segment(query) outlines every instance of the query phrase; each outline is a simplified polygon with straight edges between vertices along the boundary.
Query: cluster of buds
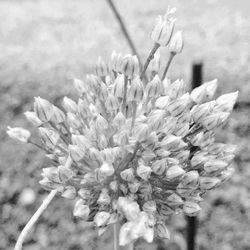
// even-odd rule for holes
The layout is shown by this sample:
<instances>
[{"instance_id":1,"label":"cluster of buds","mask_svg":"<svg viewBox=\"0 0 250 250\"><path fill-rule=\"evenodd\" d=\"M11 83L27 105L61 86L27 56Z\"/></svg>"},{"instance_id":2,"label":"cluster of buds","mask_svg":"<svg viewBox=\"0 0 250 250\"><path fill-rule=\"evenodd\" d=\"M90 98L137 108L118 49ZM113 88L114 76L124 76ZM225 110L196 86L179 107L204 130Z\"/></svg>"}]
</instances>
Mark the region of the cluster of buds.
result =
<instances>
[{"instance_id":1,"label":"cluster of buds","mask_svg":"<svg viewBox=\"0 0 250 250\"><path fill-rule=\"evenodd\" d=\"M39 97L35 98L34 111L25 113L26 118L38 128L42 143L51 164L43 169L40 185L49 190L58 190L62 197L75 200L74 215L86 221L93 221L101 234L111 225L115 223L121 224L119 239L121 245L126 245L141 237L150 243L155 237L168 238L169 234L165 222L169 215L182 211L187 215L194 216L201 210L199 203L206 192L217 187L232 175L233 169L229 166L234 157L235 146L215 142L216 130L224 125L231 113L238 94L237 92L223 95L216 99L213 98L217 85L216 79L205 83L190 93L186 93L186 85L182 79L172 82L166 78L161 80L159 76L160 63L159 54L151 62L150 66L153 72L146 81L140 72L137 56L119 54L113 51L109 64L99 58L96 67L96 75L88 75L85 81L75 79L73 84L78 95L77 101L64 97L62 104L63 109L59 109L48 101ZM169 45L170 53L180 53L183 45L180 31L172 36L175 19L168 17L174 12L172 8L156 25L151 36L154 42L162 46ZM31 142L29 132L20 128L9 128L8 132L10 136L23 142Z\"/></svg>"}]
</instances>

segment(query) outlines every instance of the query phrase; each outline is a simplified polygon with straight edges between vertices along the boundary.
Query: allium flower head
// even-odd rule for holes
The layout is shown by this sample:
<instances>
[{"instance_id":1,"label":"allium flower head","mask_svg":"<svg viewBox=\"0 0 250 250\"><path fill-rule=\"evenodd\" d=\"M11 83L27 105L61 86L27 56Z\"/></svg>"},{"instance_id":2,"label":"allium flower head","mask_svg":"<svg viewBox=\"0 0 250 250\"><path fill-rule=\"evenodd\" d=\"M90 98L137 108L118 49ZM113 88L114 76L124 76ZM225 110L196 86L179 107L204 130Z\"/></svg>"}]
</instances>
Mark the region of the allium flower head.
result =
<instances>
[{"instance_id":1,"label":"allium flower head","mask_svg":"<svg viewBox=\"0 0 250 250\"><path fill-rule=\"evenodd\" d=\"M121 223L120 236L120 244L125 245L141 237L150 243L155 237L170 238L165 222L168 216L182 210L186 215L195 216L201 210L199 203L206 192L217 187L231 176L233 171L230 165L234 157L235 150L234 146L216 142L216 131L226 123L237 98L238 92L223 95L216 99L213 98L217 85L217 80L207 82L187 94L185 81L179 79L173 82L166 78L162 80L159 76L159 57L151 65L153 73L147 81L140 74L137 56L119 54L113 51L110 63L99 58L96 67L96 75L88 75L85 80L75 79L73 85L78 96L75 100L64 97L62 103L63 111L48 101L39 97L35 98L34 112L25 113L28 120L38 127L40 137L48 157L51 161L51 166L43 169L40 185L49 190L56 189L64 198L76 200L73 214L81 219L94 222L101 235L110 224ZM151 35L155 42L165 46L170 42L175 20L169 17L175 10L168 10L167 14L159 20ZM30 136L26 130L10 128L7 133L13 138L27 142ZM169 46L176 53L182 52L182 35L177 32Z\"/></svg>"}]
</instances>

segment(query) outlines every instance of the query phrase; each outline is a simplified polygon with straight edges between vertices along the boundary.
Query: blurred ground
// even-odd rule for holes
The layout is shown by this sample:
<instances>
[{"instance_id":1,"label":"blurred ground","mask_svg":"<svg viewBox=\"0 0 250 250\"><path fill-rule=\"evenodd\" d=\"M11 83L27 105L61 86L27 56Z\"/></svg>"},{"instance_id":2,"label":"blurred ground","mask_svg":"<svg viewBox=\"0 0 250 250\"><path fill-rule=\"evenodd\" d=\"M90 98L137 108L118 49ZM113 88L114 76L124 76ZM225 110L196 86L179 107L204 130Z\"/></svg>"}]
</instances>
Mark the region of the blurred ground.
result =
<instances>
[{"instance_id":1,"label":"blurred ground","mask_svg":"<svg viewBox=\"0 0 250 250\"><path fill-rule=\"evenodd\" d=\"M24 119L23 112L32 108L33 96L41 96L59 104L62 95L72 95L73 91L70 84L70 78L75 77L84 79L84 75L91 71L98 55L108 58L113 49L128 54L129 49L109 8L105 1L91 0L39 0L2 1L0 3L0 146L0 249L12 249L18 234L47 193L38 186L41 168L45 164L43 154L30 146L19 145L7 138L5 131L7 125L32 127ZM170 70L171 78L183 77L189 83L191 64L196 61L204 61L205 80L219 78L220 91L227 92L240 88L240 100L250 101L250 55L249 48L250 42L249 1L208 0L204 1L192 0L186 1L168 0L134 0L130 2L121 0L115 1L125 20L143 59L146 57L151 45L149 34L156 16L165 12L167 5L177 6L178 28L184 29L185 43L184 52L175 60ZM249 166L250 156L250 110L236 110L230 122L223 132L219 140L232 142L239 145L238 155L235 162L236 173L231 181L209 195L209 199L202 204L203 210L200 215L200 225L198 239L200 250L215 250L250 249L250 186L249 182L250 174ZM35 250L49 249L54 250L101 249L110 249L110 235L106 235L101 241L88 240L95 236L86 224L72 219L72 204L58 197L40 220L26 244L24 249ZM181 249L186 222L178 215L171 223L173 239L180 243L178 248L172 244L168 249Z\"/></svg>"}]
</instances>

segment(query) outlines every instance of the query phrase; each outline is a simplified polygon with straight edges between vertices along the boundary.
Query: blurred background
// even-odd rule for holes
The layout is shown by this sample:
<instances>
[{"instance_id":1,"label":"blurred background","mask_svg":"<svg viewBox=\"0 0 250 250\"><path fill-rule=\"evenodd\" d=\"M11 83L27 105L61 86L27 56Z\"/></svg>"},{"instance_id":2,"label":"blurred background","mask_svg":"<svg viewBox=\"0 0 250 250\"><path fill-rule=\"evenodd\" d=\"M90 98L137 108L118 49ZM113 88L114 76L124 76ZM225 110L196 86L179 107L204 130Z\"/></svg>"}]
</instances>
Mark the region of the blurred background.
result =
<instances>
[{"instance_id":1,"label":"blurred background","mask_svg":"<svg viewBox=\"0 0 250 250\"><path fill-rule=\"evenodd\" d=\"M74 92L70 80L73 77L85 79L85 74L91 72L99 55L108 60L113 50L129 54L130 49L106 0L0 0L0 249L12 249L20 231L47 194L39 185L41 168L46 166L43 153L31 146L18 144L9 139L6 134L6 126L23 126L35 133L34 129L25 120L23 112L32 109L33 96L41 96L59 105L63 95L73 96ZM123 18L142 59L145 59L152 45L149 36L157 15L165 13L168 5L177 7L177 29L182 29L184 33L185 45L183 53L176 57L170 69L169 77L173 79L182 78L191 85L193 63L203 62L203 81L219 78L219 93L240 90L239 101L245 103L235 109L230 121L219 136L220 141L238 144L238 153L234 163L236 172L232 179L220 188L212 191L201 205L203 209L199 216L199 225L197 239L197 249L204 250L250 250L250 129L250 60L250 1L244 0L185 0L135 0L131 1L121 0L113 0ZM48 249L52 250L111 249L111 232L99 238L90 225L74 219L72 215L73 203L57 197L32 231L25 244L25 250L37 250ZM171 240L165 242L165 249L174 250L186 250L186 220L181 214L172 218L168 223L172 236ZM156 243L146 247L142 241L136 249L156 249Z\"/></svg>"}]
</instances>

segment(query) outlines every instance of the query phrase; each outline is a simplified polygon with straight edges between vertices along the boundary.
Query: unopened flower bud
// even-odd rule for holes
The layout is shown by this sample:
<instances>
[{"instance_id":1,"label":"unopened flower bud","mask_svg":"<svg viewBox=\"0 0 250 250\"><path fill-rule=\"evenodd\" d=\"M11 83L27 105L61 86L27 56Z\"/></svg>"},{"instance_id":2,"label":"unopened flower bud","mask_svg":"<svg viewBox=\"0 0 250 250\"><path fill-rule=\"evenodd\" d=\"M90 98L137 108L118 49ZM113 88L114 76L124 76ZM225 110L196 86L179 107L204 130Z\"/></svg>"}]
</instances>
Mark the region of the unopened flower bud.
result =
<instances>
[{"instance_id":1,"label":"unopened flower bud","mask_svg":"<svg viewBox=\"0 0 250 250\"><path fill-rule=\"evenodd\" d=\"M33 124L34 126L39 127L41 124L42 126L42 121L38 118L35 112L31 112L27 111L28 112L24 112L24 114L27 120Z\"/></svg>"},{"instance_id":2,"label":"unopened flower bud","mask_svg":"<svg viewBox=\"0 0 250 250\"><path fill-rule=\"evenodd\" d=\"M88 102L87 103L86 99L81 99L79 98L77 109L77 112L81 119L85 120L86 119L87 119L90 113ZM74 112L73 114L76 116L76 115Z\"/></svg>"},{"instance_id":3,"label":"unopened flower bud","mask_svg":"<svg viewBox=\"0 0 250 250\"><path fill-rule=\"evenodd\" d=\"M126 181L128 182L132 182L133 181L135 177L134 176L134 172L133 168L129 168L124 170L120 173L121 178Z\"/></svg>"},{"instance_id":4,"label":"unopened flower bud","mask_svg":"<svg viewBox=\"0 0 250 250\"><path fill-rule=\"evenodd\" d=\"M151 174L152 170L150 167L142 165L139 165L137 168L136 172L138 176L144 180L148 180Z\"/></svg>"},{"instance_id":5,"label":"unopened flower bud","mask_svg":"<svg viewBox=\"0 0 250 250\"><path fill-rule=\"evenodd\" d=\"M86 221L88 219L90 212L90 210L88 206L83 203L83 200L79 199L76 203L74 207L73 214L73 215L82 219Z\"/></svg>"},{"instance_id":6,"label":"unopened flower bud","mask_svg":"<svg viewBox=\"0 0 250 250\"><path fill-rule=\"evenodd\" d=\"M101 166L99 170L101 175L106 176L110 176L114 174L114 168L111 163L104 162Z\"/></svg>"},{"instance_id":7,"label":"unopened flower bud","mask_svg":"<svg viewBox=\"0 0 250 250\"><path fill-rule=\"evenodd\" d=\"M175 193L173 193L169 196L168 196L166 200L168 204L174 206L178 206L183 204L183 201L181 197Z\"/></svg>"},{"instance_id":8,"label":"unopened flower bud","mask_svg":"<svg viewBox=\"0 0 250 250\"><path fill-rule=\"evenodd\" d=\"M191 112L193 120L197 123L199 122L207 116L213 109L216 103L215 101L210 101L212 102L208 102L200 105L196 105L192 108L190 112Z\"/></svg>"},{"instance_id":9,"label":"unopened flower bud","mask_svg":"<svg viewBox=\"0 0 250 250\"><path fill-rule=\"evenodd\" d=\"M203 126L208 130L212 130L217 128L221 125L225 123L225 122L228 118L230 114L229 112L218 112L220 113L215 113L207 116L200 121Z\"/></svg>"},{"instance_id":10,"label":"unopened flower bud","mask_svg":"<svg viewBox=\"0 0 250 250\"><path fill-rule=\"evenodd\" d=\"M204 169L206 173L211 174L215 173L219 171L219 172L225 169L228 165L227 163L221 160L215 159L211 159L211 160L206 162L204 165Z\"/></svg>"},{"instance_id":11,"label":"unopened flower bud","mask_svg":"<svg viewBox=\"0 0 250 250\"><path fill-rule=\"evenodd\" d=\"M53 105L53 112L51 117L50 120L52 122L55 124L63 123L65 120L65 116L64 112L57 107Z\"/></svg>"},{"instance_id":12,"label":"unopened flower bud","mask_svg":"<svg viewBox=\"0 0 250 250\"><path fill-rule=\"evenodd\" d=\"M166 171L166 178L170 180L171 180L182 177L185 173L185 169L184 171L180 166L176 165L175 165L171 167Z\"/></svg>"},{"instance_id":13,"label":"unopened flower bud","mask_svg":"<svg viewBox=\"0 0 250 250\"><path fill-rule=\"evenodd\" d=\"M77 135L73 134L71 140L72 138L72 142L74 145L78 145L78 146L86 149L87 147L88 149L92 147L92 145L88 138L87 138L83 135Z\"/></svg>"},{"instance_id":14,"label":"unopened flower bud","mask_svg":"<svg viewBox=\"0 0 250 250\"><path fill-rule=\"evenodd\" d=\"M197 203L189 201L186 201L184 204L183 209L184 213L189 216L196 216L199 212L201 209L199 205Z\"/></svg>"},{"instance_id":15,"label":"unopened flower bud","mask_svg":"<svg viewBox=\"0 0 250 250\"><path fill-rule=\"evenodd\" d=\"M42 170L42 174L40 174L44 177L48 178L50 181L59 183L60 181L58 174L58 170L57 167L46 167L48 168L43 168Z\"/></svg>"},{"instance_id":16,"label":"unopened flower bud","mask_svg":"<svg viewBox=\"0 0 250 250\"><path fill-rule=\"evenodd\" d=\"M157 98L155 103L155 107L161 109L166 109L169 102L169 96L161 96Z\"/></svg>"},{"instance_id":17,"label":"unopened flower bud","mask_svg":"<svg viewBox=\"0 0 250 250\"><path fill-rule=\"evenodd\" d=\"M200 177L199 180L200 189L203 190L209 190L214 188L220 184L221 183L220 179L219 179L215 177Z\"/></svg>"},{"instance_id":18,"label":"unopened flower bud","mask_svg":"<svg viewBox=\"0 0 250 250\"><path fill-rule=\"evenodd\" d=\"M152 214L156 212L156 205L155 201L151 200L152 201L148 201L144 203L142 208L143 210L144 211L149 214Z\"/></svg>"},{"instance_id":19,"label":"unopened flower bud","mask_svg":"<svg viewBox=\"0 0 250 250\"><path fill-rule=\"evenodd\" d=\"M114 96L119 99L120 98L122 99L124 96L124 76L123 74L119 74L116 78L114 84Z\"/></svg>"},{"instance_id":20,"label":"unopened flower bud","mask_svg":"<svg viewBox=\"0 0 250 250\"><path fill-rule=\"evenodd\" d=\"M75 161L77 162L81 160L84 156L85 154L85 149L80 147L77 145L69 145L68 147L70 154L71 158Z\"/></svg>"},{"instance_id":21,"label":"unopened flower bud","mask_svg":"<svg viewBox=\"0 0 250 250\"><path fill-rule=\"evenodd\" d=\"M76 113L77 111L77 106L76 102L71 99L67 97L64 97L63 100L62 105L65 110L65 111L73 113Z\"/></svg>"},{"instance_id":22,"label":"unopened flower bud","mask_svg":"<svg viewBox=\"0 0 250 250\"><path fill-rule=\"evenodd\" d=\"M164 239L170 239L169 231L168 230L165 224L163 223L165 222L158 221L155 226L155 228L156 236L157 236Z\"/></svg>"},{"instance_id":23,"label":"unopened flower bud","mask_svg":"<svg viewBox=\"0 0 250 250\"><path fill-rule=\"evenodd\" d=\"M78 79L74 79L73 81L73 85L76 90L77 91L79 95L81 95L87 92L87 84L82 81L83 80Z\"/></svg>"},{"instance_id":24,"label":"unopened flower bud","mask_svg":"<svg viewBox=\"0 0 250 250\"><path fill-rule=\"evenodd\" d=\"M118 100L114 95L110 94L109 94L106 100L105 105L106 108L108 112L112 112L117 110L119 106L119 104Z\"/></svg>"},{"instance_id":25,"label":"unopened flower bud","mask_svg":"<svg viewBox=\"0 0 250 250\"><path fill-rule=\"evenodd\" d=\"M182 137L182 138L186 136L189 132L190 127L189 122L185 122L183 123L177 123L176 127L173 133L177 136Z\"/></svg>"},{"instance_id":26,"label":"unopened flower bud","mask_svg":"<svg viewBox=\"0 0 250 250\"><path fill-rule=\"evenodd\" d=\"M148 66L149 71L156 73L158 73L160 69L161 62L160 61L160 52L161 51L157 50L154 55L154 56L153 60L150 61L149 68Z\"/></svg>"},{"instance_id":27,"label":"unopened flower bud","mask_svg":"<svg viewBox=\"0 0 250 250\"><path fill-rule=\"evenodd\" d=\"M114 192L117 192L118 188L118 184L117 181L113 181L112 182L111 181L109 185L110 189Z\"/></svg>"},{"instance_id":28,"label":"unopened flower bud","mask_svg":"<svg viewBox=\"0 0 250 250\"><path fill-rule=\"evenodd\" d=\"M111 66L112 70L114 70L116 72L121 72L122 62L122 58L123 58L121 53L117 53L116 51L113 51L111 55Z\"/></svg>"},{"instance_id":29,"label":"unopened flower bud","mask_svg":"<svg viewBox=\"0 0 250 250\"><path fill-rule=\"evenodd\" d=\"M133 229L134 223L132 222L127 222L123 224L120 229L119 236L119 243L122 247L123 246L127 245L136 239L136 236L131 233L132 227Z\"/></svg>"},{"instance_id":30,"label":"unopened flower bud","mask_svg":"<svg viewBox=\"0 0 250 250\"><path fill-rule=\"evenodd\" d=\"M188 160L190 155L190 151L188 150L183 150L177 153L175 153L175 157L178 159L179 163L183 163L187 161Z\"/></svg>"},{"instance_id":31,"label":"unopened flower bud","mask_svg":"<svg viewBox=\"0 0 250 250\"><path fill-rule=\"evenodd\" d=\"M166 159L160 159L162 160L158 160L154 161L151 167L154 173L158 175L163 175L167 168L167 166Z\"/></svg>"},{"instance_id":32,"label":"unopened flower bud","mask_svg":"<svg viewBox=\"0 0 250 250\"><path fill-rule=\"evenodd\" d=\"M194 171L190 171L184 174L182 178L181 183L185 186L195 187L198 184L199 176L198 172L193 170Z\"/></svg>"},{"instance_id":33,"label":"unopened flower bud","mask_svg":"<svg viewBox=\"0 0 250 250\"><path fill-rule=\"evenodd\" d=\"M135 126L134 130L134 134L136 139L138 142L142 142L146 140L149 135L149 129L147 124L138 124L140 125Z\"/></svg>"},{"instance_id":34,"label":"unopened flower bud","mask_svg":"<svg viewBox=\"0 0 250 250\"><path fill-rule=\"evenodd\" d=\"M162 148L168 151L175 151L182 148L186 147L188 145L181 139L182 138L177 136L171 135L167 135L169 136L164 137L160 144Z\"/></svg>"},{"instance_id":35,"label":"unopened flower bud","mask_svg":"<svg viewBox=\"0 0 250 250\"><path fill-rule=\"evenodd\" d=\"M69 168L64 166L59 166L58 168L58 172L59 178L62 183L65 183L74 176L74 172Z\"/></svg>"},{"instance_id":36,"label":"unopened flower bud","mask_svg":"<svg viewBox=\"0 0 250 250\"><path fill-rule=\"evenodd\" d=\"M68 111L66 119L67 120L67 124L72 128L75 129L79 129L82 125L80 119L73 113L69 113Z\"/></svg>"},{"instance_id":37,"label":"unopened flower bud","mask_svg":"<svg viewBox=\"0 0 250 250\"><path fill-rule=\"evenodd\" d=\"M230 167L226 169L221 173L219 177L222 183L223 182L224 182L231 178L235 171L234 168Z\"/></svg>"},{"instance_id":38,"label":"unopened flower bud","mask_svg":"<svg viewBox=\"0 0 250 250\"><path fill-rule=\"evenodd\" d=\"M139 64L138 60L136 56L133 56L129 54L125 56L124 55L122 62L122 73L128 77L131 78L139 73Z\"/></svg>"},{"instance_id":39,"label":"unopened flower bud","mask_svg":"<svg viewBox=\"0 0 250 250\"><path fill-rule=\"evenodd\" d=\"M99 91L98 93L100 100L105 101L107 99L108 93L107 85L103 82L101 82L100 85Z\"/></svg>"},{"instance_id":40,"label":"unopened flower bud","mask_svg":"<svg viewBox=\"0 0 250 250\"><path fill-rule=\"evenodd\" d=\"M80 190L79 188L78 195L80 196L82 200L82 201L86 201L89 200L90 196L91 195L90 190L89 190L82 188Z\"/></svg>"},{"instance_id":41,"label":"unopened flower bud","mask_svg":"<svg viewBox=\"0 0 250 250\"><path fill-rule=\"evenodd\" d=\"M178 79L171 84L169 84L169 89L167 93L167 94L171 100L173 100L180 97L184 95L186 91L186 85L183 80L184 79Z\"/></svg>"},{"instance_id":42,"label":"unopened flower bud","mask_svg":"<svg viewBox=\"0 0 250 250\"><path fill-rule=\"evenodd\" d=\"M158 17L157 22L155 26L152 31L151 35L151 39L156 43L162 46L167 46L171 38L173 32L176 19L172 18L169 17L169 15L175 12L175 8L168 10L164 17L160 16Z\"/></svg>"},{"instance_id":43,"label":"unopened flower bud","mask_svg":"<svg viewBox=\"0 0 250 250\"><path fill-rule=\"evenodd\" d=\"M48 122L53 114L53 105L48 101L40 97L35 97L34 107L34 111L39 119L44 122Z\"/></svg>"},{"instance_id":44,"label":"unopened flower bud","mask_svg":"<svg viewBox=\"0 0 250 250\"><path fill-rule=\"evenodd\" d=\"M124 125L125 125L126 119L124 115L123 116L122 112L118 112L115 117L114 116L113 122L112 124L119 129Z\"/></svg>"},{"instance_id":45,"label":"unopened flower bud","mask_svg":"<svg viewBox=\"0 0 250 250\"><path fill-rule=\"evenodd\" d=\"M136 76L132 81L131 86L128 93L128 101L134 101L138 102L142 101L144 93L144 89L143 84L139 77L140 76Z\"/></svg>"},{"instance_id":46,"label":"unopened flower bud","mask_svg":"<svg viewBox=\"0 0 250 250\"><path fill-rule=\"evenodd\" d=\"M75 187L71 186L67 186L66 188L65 186L65 190L62 194L62 198L63 196L64 198L72 200L76 198L76 193L77 195Z\"/></svg>"},{"instance_id":47,"label":"unopened flower bud","mask_svg":"<svg viewBox=\"0 0 250 250\"><path fill-rule=\"evenodd\" d=\"M231 112L238 97L238 91L235 92L223 95L218 98L217 97L216 103L216 107L219 111L226 112Z\"/></svg>"},{"instance_id":48,"label":"unopened flower bud","mask_svg":"<svg viewBox=\"0 0 250 250\"><path fill-rule=\"evenodd\" d=\"M108 75L109 70L108 68L108 64L107 66L106 62L103 61L101 57L98 57L97 63L96 66L96 74L101 77Z\"/></svg>"},{"instance_id":49,"label":"unopened flower bud","mask_svg":"<svg viewBox=\"0 0 250 250\"><path fill-rule=\"evenodd\" d=\"M178 54L181 53L184 45L182 34L182 31L177 31L172 37L169 43L168 48L170 52L174 54Z\"/></svg>"},{"instance_id":50,"label":"unopened flower bud","mask_svg":"<svg viewBox=\"0 0 250 250\"><path fill-rule=\"evenodd\" d=\"M176 117L177 116L181 115L186 109L187 111L190 101L189 93L187 93L185 94L179 98L170 102L167 108L167 109L171 114L171 115Z\"/></svg>"},{"instance_id":51,"label":"unopened flower bud","mask_svg":"<svg viewBox=\"0 0 250 250\"><path fill-rule=\"evenodd\" d=\"M197 152L199 153L195 153L191 160L191 164L192 168L198 169L199 168L204 164L205 164L205 163L208 159L205 153L201 152Z\"/></svg>"},{"instance_id":52,"label":"unopened flower bud","mask_svg":"<svg viewBox=\"0 0 250 250\"><path fill-rule=\"evenodd\" d=\"M7 129L7 133L9 137L17 141L23 142L26 143L28 142L31 135L29 131L23 128L19 127L12 128L8 126Z\"/></svg>"},{"instance_id":53,"label":"unopened flower bud","mask_svg":"<svg viewBox=\"0 0 250 250\"><path fill-rule=\"evenodd\" d=\"M99 114L100 115L97 115L96 119L95 124L97 131L106 131L104 130L108 129L109 125L107 121L103 116Z\"/></svg>"},{"instance_id":54,"label":"unopened flower bud","mask_svg":"<svg viewBox=\"0 0 250 250\"><path fill-rule=\"evenodd\" d=\"M153 79L147 84L146 89L147 90L145 90L148 97L149 98L153 98L151 97L156 98L161 92L162 88L162 84L160 79L158 75L155 75Z\"/></svg>"},{"instance_id":55,"label":"unopened flower bud","mask_svg":"<svg viewBox=\"0 0 250 250\"><path fill-rule=\"evenodd\" d=\"M164 122L164 117L166 114L167 113L163 110L160 110L159 109L152 111L149 115L147 120L147 124L148 122L150 128L152 131L156 131L161 129L163 128L165 124L164 125L165 120Z\"/></svg>"},{"instance_id":56,"label":"unopened flower bud","mask_svg":"<svg viewBox=\"0 0 250 250\"><path fill-rule=\"evenodd\" d=\"M48 148L53 149L54 149L57 144L60 137L60 135L55 131L51 129L40 127L39 130L40 137L42 141Z\"/></svg>"}]
</instances>

